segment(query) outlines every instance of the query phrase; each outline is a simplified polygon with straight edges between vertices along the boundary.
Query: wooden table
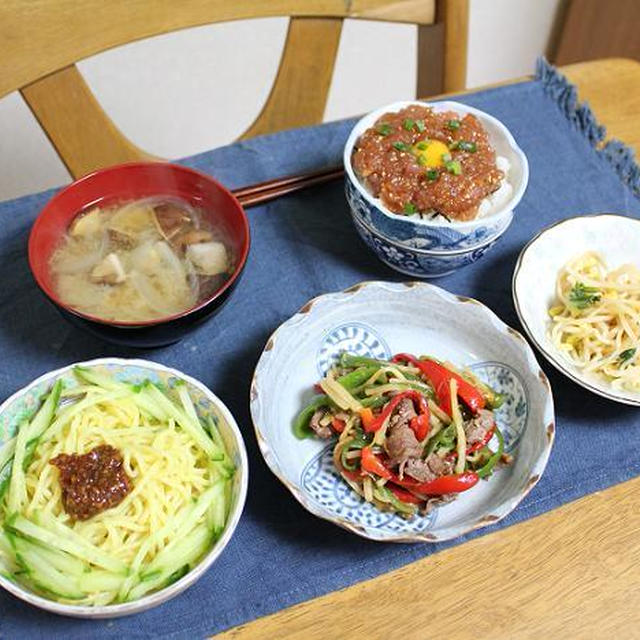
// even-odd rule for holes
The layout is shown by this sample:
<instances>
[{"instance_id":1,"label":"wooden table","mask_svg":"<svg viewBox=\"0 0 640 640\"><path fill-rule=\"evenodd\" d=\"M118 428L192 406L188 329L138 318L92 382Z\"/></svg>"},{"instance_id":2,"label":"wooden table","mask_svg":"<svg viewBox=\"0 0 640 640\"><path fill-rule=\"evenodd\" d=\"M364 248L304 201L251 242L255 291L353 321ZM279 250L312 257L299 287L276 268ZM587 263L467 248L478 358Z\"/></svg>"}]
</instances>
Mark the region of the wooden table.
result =
<instances>
[{"instance_id":1,"label":"wooden table","mask_svg":"<svg viewBox=\"0 0 640 640\"><path fill-rule=\"evenodd\" d=\"M433 638L516 639L640 638L640 477L591 495L520 524L489 534L365 582L292 607L218 635L218 640L288 640L379 639L424 640ZM581 99L587 99L610 137L618 137L635 148L640 157L640 63L620 58L566 66L562 70L578 88Z\"/></svg>"}]
</instances>

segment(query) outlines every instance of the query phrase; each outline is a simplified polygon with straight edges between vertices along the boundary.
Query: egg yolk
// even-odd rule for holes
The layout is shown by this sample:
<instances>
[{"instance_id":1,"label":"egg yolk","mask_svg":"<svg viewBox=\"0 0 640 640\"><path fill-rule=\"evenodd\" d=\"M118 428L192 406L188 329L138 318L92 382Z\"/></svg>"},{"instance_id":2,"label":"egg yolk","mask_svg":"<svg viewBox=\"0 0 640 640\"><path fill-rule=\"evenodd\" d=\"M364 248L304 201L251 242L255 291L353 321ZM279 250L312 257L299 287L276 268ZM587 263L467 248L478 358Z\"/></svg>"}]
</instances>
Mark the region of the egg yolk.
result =
<instances>
[{"instance_id":1,"label":"egg yolk","mask_svg":"<svg viewBox=\"0 0 640 640\"><path fill-rule=\"evenodd\" d=\"M447 144L437 140L424 140L413 145L412 151L422 166L436 168L444 165L443 155L451 154Z\"/></svg>"}]
</instances>

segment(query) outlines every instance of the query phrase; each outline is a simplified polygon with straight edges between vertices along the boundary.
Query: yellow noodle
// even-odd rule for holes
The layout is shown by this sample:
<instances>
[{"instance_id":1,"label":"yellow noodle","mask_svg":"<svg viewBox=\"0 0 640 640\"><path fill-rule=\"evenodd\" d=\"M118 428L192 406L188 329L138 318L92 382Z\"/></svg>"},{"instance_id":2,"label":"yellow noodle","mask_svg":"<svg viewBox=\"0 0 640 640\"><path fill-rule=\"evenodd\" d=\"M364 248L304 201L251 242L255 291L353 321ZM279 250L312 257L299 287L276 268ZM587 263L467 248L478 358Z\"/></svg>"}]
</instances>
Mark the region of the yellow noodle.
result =
<instances>
[{"instance_id":1,"label":"yellow noodle","mask_svg":"<svg viewBox=\"0 0 640 640\"><path fill-rule=\"evenodd\" d=\"M640 391L640 269L633 264L625 264L610 272L600 256L594 252L588 252L571 259L558 273L556 284L556 297L549 310L551 321L549 336L554 346L577 366L585 371L606 378L614 388ZM596 300L581 309L571 302L571 291L579 284L597 289Z\"/></svg>"},{"instance_id":2,"label":"yellow noodle","mask_svg":"<svg viewBox=\"0 0 640 640\"><path fill-rule=\"evenodd\" d=\"M212 485L215 472L208 462L206 454L173 421L160 425L139 411L133 402L125 399L94 404L73 416L69 423L55 432L52 438L44 438L36 448L25 478L28 500L26 514L30 516L46 511L107 553L128 563L132 561L144 542L176 515L179 509ZM98 446L108 444L117 448L123 456L125 470L132 480L133 489L119 505L100 513L85 521L73 520L64 510L57 470L49 461L60 453L85 453ZM157 554L170 540L158 540L149 551L147 561Z\"/></svg>"}]
</instances>

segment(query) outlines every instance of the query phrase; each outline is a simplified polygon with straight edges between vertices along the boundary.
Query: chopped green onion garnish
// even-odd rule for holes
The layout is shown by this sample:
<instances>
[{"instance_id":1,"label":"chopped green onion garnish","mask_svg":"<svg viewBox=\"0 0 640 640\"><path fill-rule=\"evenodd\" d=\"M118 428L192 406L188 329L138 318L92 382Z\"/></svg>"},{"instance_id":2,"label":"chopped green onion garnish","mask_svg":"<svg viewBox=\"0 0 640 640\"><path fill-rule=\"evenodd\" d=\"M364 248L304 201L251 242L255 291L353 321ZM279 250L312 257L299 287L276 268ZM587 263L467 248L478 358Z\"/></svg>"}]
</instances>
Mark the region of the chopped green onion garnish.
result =
<instances>
[{"instance_id":1,"label":"chopped green onion garnish","mask_svg":"<svg viewBox=\"0 0 640 640\"><path fill-rule=\"evenodd\" d=\"M418 154L417 157L417 161L419 165L423 166L427 164L427 160L424 155L420 154Z\"/></svg>"},{"instance_id":2,"label":"chopped green onion garnish","mask_svg":"<svg viewBox=\"0 0 640 640\"><path fill-rule=\"evenodd\" d=\"M472 152L476 152L477 148L476 144L475 142L459 141L458 144L458 148L463 151Z\"/></svg>"},{"instance_id":3,"label":"chopped green onion garnish","mask_svg":"<svg viewBox=\"0 0 640 640\"><path fill-rule=\"evenodd\" d=\"M621 352L621 353L619 357L620 363L622 364L632 359L636 353L637 348L631 348Z\"/></svg>"},{"instance_id":4,"label":"chopped green onion garnish","mask_svg":"<svg viewBox=\"0 0 640 640\"><path fill-rule=\"evenodd\" d=\"M437 170L435 169L431 169L426 171L425 175L428 181L434 181L438 178L439 174Z\"/></svg>"},{"instance_id":5,"label":"chopped green onion garnish","mask_svg":"<svg viewBox=\"0 0 640 640\"><path fill-rule=\"evenodd\" d=\"M574 285L569 294L569 303L577 309L582 310L594 304L600 300L601 296L599 289L587 286L579 282Z\"/></svg>"},{"instance_id":6,"label":"chopped green onion garnish","mask_svg":"<svg viewBox=\"0 0 640 640\"><path fill-rule=\"evenodd\" d=\"M408 203L405 203L403 209L406 214L411 214L415 213L417 209L416 208L414 204L410 202L406 202Z\"/></svg>"},{"instance_id":7,"label":"chopped green onion garnish","mask_svg":"<svg viewBox=\"0 0 640 640\"><path fill-rule=\"evenodd\" d=\"M445 163L445 167L448 171L454 175L461 175L462 169L460 162L456 160L452 160Z\"/></svg>"},{"instance_id":8,"label":"chopped green onion garnish","mask_svg":"<svg viewBox=\"0 0 640 640\"><path fill-rule=\"evenodd\" d=\"M415 125L418 131L421 133L425 131L426 127L424 120L416 120L415 123Z\"/></svg>"},{"instance_id":9,"label":"chopped green onion garnish","mask_svg":"<svg viewBox=\"0 0 640 640\"><path fill-rule=\"evenodd\" d=\"M425 141L421 141L416 144L417 149L422 150L426 150L428 147L428 143Z\"/></svg>"},{"instance_id":10,"label":"chopped green onion garnish","mask_svg":"<svg viewBox=\"0 0 640 640\"><path fill-rule=\"evenodd\" d=\"M460 144L460 141L454 141L448 145L450 150L454 150L458 148Z\"/></svg>"},{"instance_id":11,"label":"chopped green onion garnish","mask_svg":"<svg viewBox=\"0 0 640 640\"><path fill-rule=\"evenodd\" d=\"M393 147L398 150L401 151L408 151L410 150L410 146L403 142L398 141L393 143Z\"/></svg>"},{"instance_id":12,"label":"chopped green onion garnish","mask_svg":"<svg viewBox=\"0 0 640 640\"><path fill-rule=\"evenodd\" d=\"M452 158L451 154L447 153L443 154L442 154L441 158L444 163L447 163L451 161L452 159Z\"/></svg>"},{"instance_id":13,"label":"chopped green onion garnish","mask_svg":"<svg viewBox=\"0 0 640 640\"><path fill-rule=\"evenodd\" d=\"M386 136L390 134L392 130L392 126L387 123L382 123L377 127L376 131L381 135Z\"/></svg>"},{"instance_id":14,"label":"chopped green onion garnish","mask_svg":"<svg viewBox=\"0 0 640 640\"><path fill-rule=\"evenodd\" d=\"M453 130L456 130L460 128L461 124L462 123L458 120L452 119L447 122L447 127Z\"/></svg>"},{"instance_id":15,"label":"chopped green onion garnish","mask_svg":"<svg viewBox=\"0 0 640 640\"><path fill-rule=\"evenodd\" d=\"M406 118L403 122L403 128L408 131L412 130L415 124L415 121L409 118Z\"/></svg>"}]
</instances>

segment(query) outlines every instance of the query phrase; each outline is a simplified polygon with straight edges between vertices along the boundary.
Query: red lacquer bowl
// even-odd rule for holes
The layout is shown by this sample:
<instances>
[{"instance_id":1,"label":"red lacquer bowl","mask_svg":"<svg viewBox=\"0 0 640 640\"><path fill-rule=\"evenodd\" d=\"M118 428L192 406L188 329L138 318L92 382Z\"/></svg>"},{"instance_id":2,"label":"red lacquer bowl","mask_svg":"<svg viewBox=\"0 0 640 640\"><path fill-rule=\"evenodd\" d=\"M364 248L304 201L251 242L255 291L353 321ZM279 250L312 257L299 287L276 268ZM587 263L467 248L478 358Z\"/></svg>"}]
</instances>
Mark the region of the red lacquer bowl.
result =
<instances>
[{"instance_id":1,"label":"red lacquer bowl","mask_svg":"<svg viewBox=\"0 0 640 640\"><path fill-rule=\"evenodd\" d=\"M44 208L34 223L30 234L28 248L30 268L39 287L69 321L103 339L120 344L141 347L155 347L177 342L199 323L215 314L228 299L238 280L246 262L250 244L249 224L242 206L230 191L210 176L192 169L169 163L141 163L119 165L96 171L76 181L56 194ZM214 225L224 230L236 260L235 271L222 287L190 309L175 315L140 323L112 322L81 313L66 305L57 297L49 267L51 257L75 216L88 207L129 201L157 195L177 197L203 210Z\"/></svg>"}]
</instances>

